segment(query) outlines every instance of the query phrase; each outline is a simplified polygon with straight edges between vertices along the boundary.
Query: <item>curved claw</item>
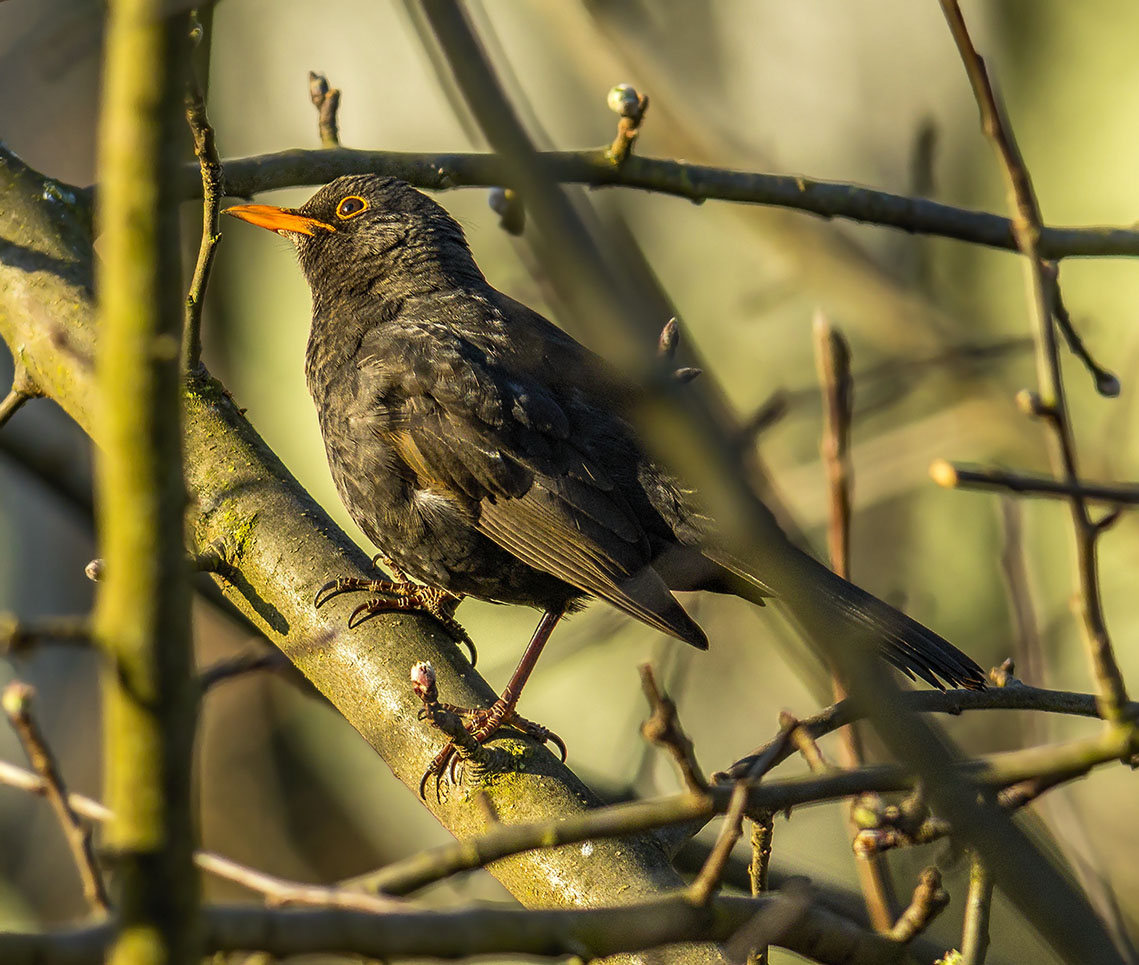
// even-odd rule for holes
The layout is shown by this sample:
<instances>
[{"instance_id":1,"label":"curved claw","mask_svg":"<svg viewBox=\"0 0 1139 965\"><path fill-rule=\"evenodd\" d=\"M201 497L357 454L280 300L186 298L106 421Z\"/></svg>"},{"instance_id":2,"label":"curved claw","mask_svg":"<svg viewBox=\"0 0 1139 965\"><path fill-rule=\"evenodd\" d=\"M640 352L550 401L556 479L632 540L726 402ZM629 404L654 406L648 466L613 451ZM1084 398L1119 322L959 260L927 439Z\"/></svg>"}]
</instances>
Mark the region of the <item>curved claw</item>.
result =
<instances>
[{"instance_id":1,"label":"curved claw","mask_svg":"<svg viewBox=\"0 0 1139 965\"><path fill-rule=\"evenodd\" d=\"M561 763L565 764L567 761L568 754L566 745L562 739L554 732L548 730L547 737L548 741L554 744L559 749Z\"/></svg>"},{"instance_id":2,"label":"curved claw","mask_svg":"<svg viewBox=\"0 0 1139 965\"><path fill-rule=\"evenodd\" d=\"M317 592L314 598L314 606L318 609L330 600L344 591L340 579L334 579L324 584Z\"/></svg>"},{"instance_id":3,"label":"curved claw","mask_svg":"<svg viewBox=\"0 0 1139 965\"><path fill-rule=\"evenodd\" d=\"M419 795L421 800L426 800L426 786L431 777L435 777L436 784L435 789L437 802L441 802L440 790L443 776L448 770L449 763L452 770L457 759L454 743L448 743L427 768L421 778L419 786ZM452 783L454 779L452 774Z\"/></svg>"},{"instance_id":4,"label":"curved claw","mask_svg":"<svg viewBox=\"0 0 1139 965\"><path fill-rule=\"evenodd\" d=\"M347 622L347 627L351 629L355 628L365 621L367 617L375 613L373 606L376 602L375 600L369 600L354 609L350 615Z\"/></svg>"},{"instance_id":5,"label":"curved claw","mask_svg":"<svg viewBox=\"0 0 1139 965\"><path fill-rule=\"evenodd\" d=\"M478 653L473 640L467 635L463 635L458 642L463 644L468 648L470 656L470 661L472 668L477 665Z\"/></svg>"}]
</instances>

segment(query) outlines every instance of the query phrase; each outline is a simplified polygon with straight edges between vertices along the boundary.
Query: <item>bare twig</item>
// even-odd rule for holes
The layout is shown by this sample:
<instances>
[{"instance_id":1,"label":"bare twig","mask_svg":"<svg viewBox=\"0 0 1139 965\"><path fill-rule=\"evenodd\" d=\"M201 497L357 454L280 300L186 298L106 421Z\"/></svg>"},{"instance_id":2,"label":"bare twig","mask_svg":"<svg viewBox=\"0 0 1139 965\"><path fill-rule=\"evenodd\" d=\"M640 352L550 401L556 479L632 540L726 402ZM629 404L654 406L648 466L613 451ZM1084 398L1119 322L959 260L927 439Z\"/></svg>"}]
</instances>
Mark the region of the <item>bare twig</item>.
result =
<instances>
[{"instance_id":1,"label":"bare twig","mask_svg":"<svg viewBox=\"0 0 1139 965\"><path fill-rule=\"evenodd\" d=\"M773 842L774 815L771 811L753 814L753 822L751 840L751 857L748 868L752 897L759 896L767 892L769 887L769 873ZM768 943L752 944L749 952L748 965L767 965L769 958Z\"/></svg>"},{"instance_id":2,"label":"bare twig","mask_svg":"<svg viewBox=\"0 0 1139 965\"><path fill-rule=\"evenodd\" d=\"M911 712L958 714L971 710L1031 710L1088 717L1101 717L1095 695L1036 688L1018 682L1015 686L991 688L983 691L912 691L902 695L901 705ZM807 728L813 737L819 738L866 715L847 699L828 706L811 717L800 719L800 726ZM712 774L715 781L730 781L747 772L756 760L767 754L784 741L782 731L772 739L722 772ZM1123 710L1128 719L1139 719L1139 702L1129 702ZM783 746L778 752L776 763L786 759L794 751Z\"/></svg>"},{"instance_id":3,"label":"bare twig","mask_svg":"<svg viewBox=\"0 0 1139 965\"><path fill-rule=\"evenodd\" d=\"M908 814L904 808L879 803L877 808L867 802L877 795L862 795L854 803L860 829L853 842L853 850L862 858L872 857L896 848L918 846L931 843L953 834L953 829L949 822L929 814L919 796L920 811L911 809ZM1059 775L1051 774L1028 778L1000 789L996 795L997 805L1012 813L1034 801L1045 792L1064 783L1066 779Z\"/></svg>"},{"instance_id":4,"label":"bare twig","mask_svg":"<svg viewBox=\"0 0 1139 965\"><path fill-rule=\"evenodd\" d=\"M894 925L890 932L889 937L900 943L907 943L923 932L948 904L950 896L942 889L940 872L935 867L929 867L923 870L909 906Z\"/></svg>"},{"instance_id":5,"label":"bare twig","mask_svg":"<svg viewBox=\"0 0 1139 965\"><path fill-rule=\"evenodd\" d=\"M749 808L749 792L775 764L777 753L773 752L757 760L744 776L737 780L732 790L724 820L716 841L703 867L689 889L689 896L697 904L706 905L718 888L734 846L742 834L742 823L745 815L750 815L758 823L766 824L771 821L772 808ZM794 717L787 720L781 715L780 720L784 746L791 742L795 726ZM769 831L767 844L769 860L770 838Z\"/></svg>"},{"instance_id":6,"label":"bare twig","mask_svg":"<svg viewBox=\"0 0 1139 965\"><path fill-rule=\"evenodd\" d=\"M641 732L644 738L651 743L665 748L673 758L688 789L694 793L707 792L708 783L701 770L696 758L693 743L681 726L675 705L667 694L662 694L657 685L651 665L643 664L640 668L642 688L652 710L651 717L642 724Z\"/></svg>"},{"instance_id":7,"label":"bare twig","mask_svg":"<svg viewBox=\"0 0 1139 965\"><path fill-rule=\"evenodd\" d=\"M828 547L832 570L845 579L851 579L850 552L853 470L850 452L854 399L854 383L851 370L851 352L848 342L840 331L832 327L819 310L814 319L815 359L823 395L824 423L821 452L827 476L830 499ZM881 858L872 854L855 865L870 919L877 931L885 933L893 926L895 899L886 867ZM859 767L865 758L858 726L853 724L841 731L842 763L847 768ZM805 749L815 746L808 731L796 725L797 743L814 772L823 764L820 754L813 761ZM836 702L848 695L838 675L832 669L832 688ZM859 830L848 806L846 818L852 841Z\"/></svg>"},{"instance_id":8,"label":"bare twig","mask_svg":"<svg viewBox=\"0 0 1139 965\"><path fill-rule=\"evenodd\" d=\"M319 887L270 876L212 852L201 850L194 853L194 863L199 869L216 877L241 885L266 896L278 904L291 903L346 908L385 913L400 908L406 911L406 906L391 899L379 898L344 889ZM45 777L0 760L0 783L32 794L51 798L60 786ZM96 823L106 823L112 819L112 812L99 802L80 794L70 793L66 795L67 805L74 814Z\"/></svg>"},{"instance_id":9,"label":"bare twig","mask_svg":"<svg viewBox=\"0 0 1139 965\"><path fill-rule=\"evenodd\" d=\"M41 617L31 621L22 621L12 614L0 613L0 654L16 654L24 652L45 641L55 641L72 644L86 645L91 643L91 627L88 617L73 617L65 616Z\"/></svg>"},{"instance_id":10,"label":"bare twig","mask_svg":"<svg viewBox=\"0 0 1139 965\"><path fill-rule=\"evenodd\" d=\"M31 398L40 397L42 393L23 365L16 359L14 365L14 373L12 386L9 392L0 403L0 428L2 428L22 405Z\"/></svg>"},{"instance_id":11,"label":"bare twig","mask_svg":"<svg viewBox=\"0 0 1139 965\"><path fill-rule=\"evenodd\" d=\"M707 905L719 889L725 868L734 846L742 834L742 824L748 800L748 782L742 779L734 786L728 808L715 843L703 867L688 889L689 898L697 905Z\"/></svg>"},{"instance_id":12,"label":"bare twig","mask_svg":"<svg viewBox=\"0 0 1139 965\"><path fill-rule=\"evenodd\" d=\"M712 199L789 208L831 218L841 218L895 228L911 233L939 236L1006 250L1018 250L1009 218L844 183L797 176L746 172L631 154L619 168L609 159L608 146L589 150L541 153L538 160L548 175L561 183L630 188L702 201ZM225 160L228 189L236 196L247 197L259 192L287 187L323 184L344 174L381 173L398 177L427 190L442 190L464 187L497 187L509 183L505 159L494 154L369 151L342 149L297 150ZM1040 253L1052 259L1076 256L1139 256L1139 230L1128 227L1047 227L1040 233ZM197 196L201 189L197 168L187 169L182 189L186 197Z\"/></svg>"},{"instance_id":13,"label":"bare twig","mask_svg":"<svg viewBox=\"0 0 1139 965\"><path fill-rule=\"evenodd\" d=\"M1092 375L1096 389L1103 396L1109 398L1117 397L1122 389L1117 376L1103 368L1091 355L1075 327L1063 301L1059 285L1059 264L1054 261L1046 261L1044 265L1045 277L1051 285L1052 306L1055 320L1068 345L1070 351L1082 362Z\"/></svg>"},{"instance_id":14,"label":"bare twig","mask_svg":"<svg viewBox=\"0 0 1139 965\"><path fill-rule=\"evenodd\" d=\"M799 720L789 713L785 711L779 714L780 728L788 731L790 740L802 756L812 773L819 774L827 773L832 770L831 766L825 759L814 738L807 728L802 727Z\"/></svg>"},{"instance_id":15,"label":"bare twig","mask_svg":"<svg viewBox=\"0 0 1139 965\"><path fill-rule=\"evenodd\" d=\"M192 67L188 72L188 78L185 99L185 114L192 133L195 153L199 163L203 197L203 218L202 235L193 277L186 299L186 316L183 340L183 359L187 369L195 368L200 364L201 350L201 325L204 297L217 246L220 240L219 207L225 192L224 170L218 153L214 131L208 119L204 93ZM197 31L198 43L202 42L200 24Z\"/></svg>"},{"instance_id":16,"label":"bare twig","mask_svg":"<svg viewBox=\"0 0 1139 965\"><path fill-rule=\"evenodd\" d=\"M823 395L824 425L821 452L828 480L831 506L829 515L828 546L832 569L845 579L850 579L850 557L849 540L853 476L850 455L851 426L853 411L853 380L851 374L851 355L849 345L842 333L832 327L821 312L816 312L813 326L816 364ZM836 689L842 690L836 678Z\"/></svg>"},{"instance_id":17,"label":"bare twig","mask_svg":"<svg viewBox=\"0 0 1139 965\"><path fill-rule=\"evenodd\" d=\"M975 853L971 855L970 878L965 910L961 952L961 965L983 965L990 942L989 925L993 891L993 880L979 857Z\"/></svg>"},{"instance_id":18,"label":"bare twig","mask_svg":"<svg viewBox=\"0 0 1139 965\"><path fill-rule=\"evenodd\" d=\"M280 670L290 667L291 663L283 653L275 649L269 650L257 648L214 663L200 672L198 677L199 685L204 693L220 683L247 674L264 670Z\"/></svg>"},{"instance_id":19,"label":"bare twig","mask_svg":"<svg viewBox=\"0 0 1139 965\"><path fill-rule=\"evenodd\" d=\"M31 687L16 680L7 686L3 693L3 706L32 766L42 782L42 793L49 801L57 816L73 856L81 881L85 898L99 912L106 913L111 908L107 892L93 849L90 828L81 823L71 805L64 781L56 761L43 735L31 714L31 704L34 692Z\"/></svg>"},{"instance_id":20,"label":"bare twig","mask_svg":"<svg viewBox=\"0 0 1139 965\"><path fill-rule=\"evenodd\" d=\"M318 126L321 144L323 149L336 148L340 146L338 126L338 111L341 92L338 88L331 88L324 73L309 71L309 91L312 102L318 113Z\"/></svg>"},{"instance_id":21,"label":"bare twig","mask_svg":"<svg viewBox=\"0 0 1139 965\"><path fill-rule=\"evenodd\" d=\"M48 782L41 776L5 761L0 761L0 783L45 798L49 792ZM67 795L67 801L71 809L78 815L89 820L103 823L111 819L111 811L98 802L79 794L72 792Z\"/></svg>"},{"instance_id":22,"label":"bare twig","mask_svg":"<svg viewBox=\"0 0 1139 965\"><path fill-rule=\"evenodd\" d=\"M610 90L607 100L610 110L619 115L618 130L608 152L608 157L613 164L619 167L628 159L634 142L639 135L641 123L649 105L649 96L638 93L630 84L619 84Z\"/></svg>"},{"instance_id":23,"label":"bare twig","mask_svg":"<svg viewBox=\"0 0 1139 965\"><path fill-rule=\"evenodd\" d=\"M1009 183L1010 202L1013 208L1012 231L1017 247L1025 257L1030 300L1036 325L1039 408L1052 431L1054 460L1059 464L1063 479L1074 487L1079 486L1075 440L1066 403L1053 319L1056 314L1056 280L1045 264L1040 244L1043 222L1030 177L1008 121L996 97L984 63L973 44L956 0L939 0L962 59L977 102L984 132L995 148ZM1103 528L1091 520L1085 498L1075 493L1070 499L1076 538L1083 621L1099 689L1099 697L1105 719L1116 724L1123 720L1123 706L1127 701L1127 691L1113 651L1102 608L1096 545Z\"/></svg>"},{"instance_id":24,"label":"bare twig","mask_svg":"<svg viewBox=\"0 0 1139 965\"><path fill-rule=\"evenodd\" d=\"M1059 480L1048 477L1007 471L993 468L964 467L939 458L931 464L929 471L932 478L942 487L987 490L1066 499L1077 497L1087 501L1102 502L1117 505L1139 505L1139 484L1105 484L1083 481Z\"/></svg>"},{"instance_id":25,"label":"bare twig","mask_svg":"<svg viewBox=\"0 0 1139 965\"><path fill-rule=\"evenodd\" d=\"M213 853L199 851L195 856L195 863L199 869L238 884L265 897L270 905L278 906L291 904L346 909L382 914L408 910L407 905L399 899L340 888L306 884L281 878L252 869Z\"/></svg>"}]
</instances>

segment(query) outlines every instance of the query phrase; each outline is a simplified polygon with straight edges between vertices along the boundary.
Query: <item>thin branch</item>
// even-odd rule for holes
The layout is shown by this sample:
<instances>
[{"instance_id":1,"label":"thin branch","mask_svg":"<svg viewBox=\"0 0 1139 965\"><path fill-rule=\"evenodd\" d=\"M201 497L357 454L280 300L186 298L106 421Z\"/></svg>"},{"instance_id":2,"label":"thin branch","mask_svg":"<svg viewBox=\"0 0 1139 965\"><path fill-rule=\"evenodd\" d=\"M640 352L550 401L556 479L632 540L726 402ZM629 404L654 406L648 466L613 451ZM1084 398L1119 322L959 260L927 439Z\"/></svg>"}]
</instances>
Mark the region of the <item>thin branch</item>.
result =
<instances>
[{"instance_id":1,"label":"thin branch","mask_svg":"<svg viewBox=\"0 0 1139 965\"><path fill-rule=\"evenodd\" d=\"M281 878L252 869L210 852L197 852L195 856L195 864L201 870L242 886L265 897L268 903L275 906L292 904L326 908L336 908L383 914L409 910L407 904L395 898L363 893L342 888L307 884Z\"/></svg>"},{"instance_id":2,"label":"thin branch","mask_svg":"<svg viewBox=\"0 0 1139 965\"><path fill-rule=\"evenodd\" d=\"M754 815L751 839L751 857L748 867L748 873L752 897L757 897L767 892L769 888L769 875L773 844L774 815L769 811ZM768 944L754 944L749 951L748 965L767 965L769 958Z\"/></svg>"},{"instance_id":3,"label":"thin branch","mask_svg":"<svg viewBox=\"0 0 1139 965\"><path fill-rule=\"evenodd\" d=\"M30 763L42 782L42 794L49 800L62 828L80 876L85 898L98 912L107 913L110 909L110 904L103 878L94 854L90 829L81 823L71 805L62 774L46 740L31 714L31 704L34 692L31 687L16 680L5 688L2 699L3 707L28 757Z\"/></svg>"},{"instance_id":4,"label":"thin branch","mask_svg":"<svg viewBox=\"0 0 1139 965\"><path fill-rule=\"evenodd\" d=\"M49 792L48 782L41 776L5 761L0 761L0 783L45 798ZM109 821L112 817L110 810L98 802L79 794L72 792L67 794L67 801L71 809L78 815L92 821L103 823Z\"/></svg>"},{"instance_id":5,"label":"thin branch","mask_svg":"<svg viewBox=\"0 0 1139 965\"><path fill-rule=\"evenodd\" d=\"M614 837L710 818L727 811L735 786L714 785L704 794L687 793L601 808L555 821L495 827L480 836L417 854L380 870L340 883L344 886L401 896L460 872L484 866L498 859L534 849ZM1127 735L1111 731L1092 738L995 755L962 763L953 769L982 787L997 791L1033 778L1076 779L1099 765L1121 759L1131 747ZM910 789L913 785L912 773L897 764L868 765L855 771L843 771L748 785L746 814L782 811L800 805L844 798L869 790L884 793ZM789 742L773 746L761 764L781 760Z\"/></svg>"},{"instance_id":6,"label":"thin branch","mask_svg":"<svg viewBox=\"0 0 1139 965\"><path fill-rule=\"evenodd\" d=\"M1078 497L1088 501L1101 502L1117 505L1139 505L1139 484L1106 484L1083 481L1059 480L1048 477L983 467L967 467L939 458L930 465L929 473L941 487L1009 492L1017 494L1068 499Z\"/></svg>"},{"instance_id":7,"label":"thin branch","mask_svg":"<svg viewBox=\"0 0 1139 965\"><path fill-rule=\"evenodd\" d=\"M1074 487L1079 486L1075 440L1067 407L1053 321L1056 311L1056 279L1042 259L1048 255L1041 249L1042 219L1030 177L1007 118L996 97L984 61L976 51L956 0L939 0L975 95L984 133L992 142L1008 180L1011 205L1015 213L1012 223L1013 236L1025 260L1031 306L1035 316L1037 349L1037 374L1041 408L1052 431L1055 459L1060 465L1064 479ZM1113 651L1102 608L1096 544L1102 528L1091 520L1085 499L1079 493L1069 498L1075 530L1084 627L1099 688L1099 697L1105 719L1120 723L1128 693Z\"/></svg>"},{"instance_id":8,"label":"thin branch","mask_svg":"<svg viewBox=\"0 0 1139 965\"><path fill-rule=\"evenodd\" d=\"M407 906L390 899L366 895L343 888L316 886L274 877L209 851L199 850L194 853L194 864L201 870L218 878L246 887L271 899L277 904L293 903L385 913L398 909L405 910ZM51 798L58 792L63 792L62 786L45 777L0 760L0 783L39 796ZM107 823L113 818L112 812L99 802L77 793L67 793L65 800L72 813L95 823Z\"/></svg>"},{"instance_id":9,"label":"thin branch","mask_svg":"<svg viewBox=\"0 0 1139 965\"><path fill-rule=\"evenodd\" d=\"M834 770L825 759L815 740L807 728L802 727L800 721L788 712L780 712L779 718L781 729L788 730L790 741L799 752L813 774L824 774Z\"/></svg>"},{"instance_id":10,"label":"thin branch","mask_svg":"<svg viewBox=\"0 0 1139 965\"><path fill-rule=\"evenodd\" d=\"M188 77L185 99L185 115L193 136L194 150L199 163L203 198L203 212L202 235L193 277L186 299L186 314L183 338L183 360L187 369L194 369L200 364L201 350L201 325L204 299L210 273L220 238L220 203L226 192L224 170L218 153L214 131L208 119L204 93L191 67ZM196 35L199 43L203 42L200 24Z\"/></svg>"},{"instance_id":11,"label":"thin branch","mask_svg":"<svg viewBox=\"0 0 1139 965\"><path fill-rule=\"evenodd\" d=\"M1095 695L1037 688L1018 682L1011 686L990 688L983 691L952 690L948 691L910 691L902 694L900 703L903 708L913 713L943 713L955 715L972 710L1030 710L1095 718L1102 717ZM807 728L813 737L818 738L867 716L848 699L833 704L814 715L800 720L800 726ZM713 780L732 780L752 766L757 759L771 751L781 739L781 733L724 771L713 775ZM1124 709L1125 717L1139 720L1139 702L1129 702ZM787 758L793 751L785 749L779 752L778 763Z\"/></svg>"},{"instance_id":12,"label":"thin branch","mask_svg":"<svg viewBox=\"0 0 1139 965\"><path fill-rule=\"evenodd\" d=\"M962 940L960 965L983 965L990 942L989 925L993 892L993 880L979 857L974 853L971 858L969 887L966 900Z\"/></svg>"},{"instance_id":13,"label":"thin branch","mask_svg":"<svg viewBox=\"0 0 1139 965\"><path fill-rule=\"evenodd\" d=\"M340 144L338 126L338 111L341 93L338 88L331 88L324 73L309 71L309 91L312 102L318 113L318 128L322 149L338 148Z\"/></svg>"},{"instance_id":14,"label":"thin branch","mask_svg":"<svg viewBox=\"0 0 1139 965\"><path fill-rule=\"evenodd\" d=\"M199 685L204 693L220 683L251 673L267 670L275 671L290 667L291 663L285 655L276 649L269 650L259 649L241 653L230 658L219 661L202 670L198 676Z\"/></svg>"},{"instance_id":15,"label":"thin branch","mask_svg":"<svg viewBox=\"0 0 1139 965\"><path fill-rule=\"evenodd\" d=\"M14 363L14 374L11 388L9 392L0 403L0 429L2 429L10 419L29 399L41 396L43 394L17 356Z\"/></svg>"},{"instance_id":16,"label":"thin branch","mask_svg":"<svg viewBox=\"0 0 1139 965\"><path fill-rule=\"evenodd\" d=\"M824 423L821 452L827 476L829 495L828 549L832 569L845 579L851 579L850 549L853 473L850 451L854 402L854 382L851 370L851 352L848 342L840 331L832 327L821 311L817 311L813 325L816 363L823 396ZM893 926L895 899L883 858L870 856L855 865L871 921L877 931L885 933ZM847 768L860 767L865 757L857 725L852 724L841 732L842 763ZM814 742L807 731L795 726L799 748L815 771L821 763L821 755L813 762L809 755ZM843 683L832 668L832 687L835 700L841 700L847 696ZM845 819L852 841L859 830L848 807Z\"/></svg>"},{"instance_id":17,"label":"thin branch","mask_svg":"<svg viewBox=\"0 0 1139 965\"><path fill-rule=\"evenodd\" d=\"M1070 350L1085 366L1092 375L1096 389L1103 397L1112 398L1119 396L1121 389L1119 378L1101 366L1091 355L1077 330L1063 301L1059 284L1059 264L1051 260L1044 263L1045 278L1050 282L1053 314L1057 325L1064 336Z\"/></svg>"},{"instance_id":18,"label":"thin branch","mask_svg":"<svg viewBox=\"0 0 1139 965\"><path fill-rule=\"evenodd\" d=\"M923 870L909 906L894 925L888 936L900 943L908 943L924 931L949 903L949 895L942 889L940 872L935 867L929 867Z\"/></svg>"},{"instance_id":19,"label":"thin branch","mask_svg":"<svg viewBox=\"0 0 1139 965\"><path fill-rule=\"evenodd\" d=\"M19 654L32 649L41 642L60 642L70 644L87 645L91 644L91 626L88 617L56 616L40 617L30 621L24 621L9 613L0 613L0 654Z\"/></svg>"},{"instance_id":20,"label":"thin branch","mask_svg":"<svg viewBox=\"0 0 1139 965\"><path fill-rule=\"evenodd\" d=\"M850 552L851 496L853 477L850 450L854 387L851 371L851 354L848 342L841 332L831 326L821 311L816 311L813 327L816 365L823 396L824 426L820 448L827 476L830 499L828 534L828 548L832 569L845 579L850 579ZM835 687L841 691L841 684L835 678Z\"/></svg>"},{"instance_id":21,"label":"thin branch","mask_svg":"<svg viewBox=\"0 0 1139 965\"><path fill-rule=\"evenodd\" d=\"M546 174L557 182L598 187L626 187L698 201L713 200L767 205L894 228L910 233L938 236L1010 251L1018 250L1009 218L845 183L799 176L746 172L633 154L618 168L608 159L609 146L581 151L543 152L537 156ZM498 187L508 183L506 162L494 154L367 151L341 149L296 150L224 160L228 188L234 196L248 197L258 192L294 186L323 184L345 174L377 173L395 176L424 189L443 190L461 187ZM1040 234L1040 253L1051 259L1078 256L1139 256L1139 229L1109 226L1069 227L1049 226ZM186 197L197 197L200 191L197 168L185 172L183 191Z\"/></svg>"},{"instance_id":22,"label":"thin branch","mask_svg":"<svg viewBox=\"0 0 1139 965\"><path fill-rule=\"evenodd\" d=\"M862 828L854 839L853 850L864 859L897 848L925 845L952 835L953 829L949 822L930 814L919 796L920 812L911 813L892 805L883 805L879 798L877 808L867 805L866 800L876 795L865 795L855 802ZM1066 778L1059 774L1048 774L1022 780L1000 789L996 795L996 803L1007 812L1014 812L1031 803L1046 792L1066 782Z\"/></svg>"},{"instance_id":23,"label":"thin branch","mask_svg":"<svg viewBox=\"0 0 1139 965\"><path fill-rule=\"evenodd\" d=\"M733 788L728 807L715 843L703 867L688 889L688 895L694 904L706 906L718 890L729 858L736 843L742 835L742 825L748 801L748 781L740 780Z\"/></svg>"},{"instance_id":24,"label":"thin branch","mask_svg":"<svg viewBox=\"0 0 1139 965\"><path fill-rule=\"evenodd\" d=\"M642 689L650 705L652 712L650 718L642 724L641 732L646 741L654 745L664 747L673 758L688 789L695 794L707 791L708 783L701 770L696 758L693 743L681 726L674 701L659 691L651 665L646 663L640 666Z\"/></svg>"},{"instance_id":25,"label":"thin branch","mask_svg":"<svg viewBox=\"0 0 1139 965\"><path fill-rule=\"evenodd\" d=\"M692 941L725 941L766 909L778 908L785 899L776 895L760 898L718 897L710 909L695 907L684 896L672 896L613 907L570 909L525 909L486 907L455 911L414 911L380 915L344 909L217 907L204 910L202 934L205 954L257 949L280 956L346 954L381 960L531 955L545 958L574 956L589 959ZM886 965L911 961L903 945L871 933L818 906L808 904L780 922L779 945L827 965ZM6 962L48 965L96 965L103 962L111 930L107 927L47 932L0 932L0 959Z\"/></svg>"},{"instance_id":26,"label":"thin branch","mask_svg":"<svg viewBox=\"0 0 1139 965\"><path fill-rule=\"evenodd\" d=\"M0 429L4 426L15 413L31 396L13 387L0 403Z\"/></svg>"}]
</instances>

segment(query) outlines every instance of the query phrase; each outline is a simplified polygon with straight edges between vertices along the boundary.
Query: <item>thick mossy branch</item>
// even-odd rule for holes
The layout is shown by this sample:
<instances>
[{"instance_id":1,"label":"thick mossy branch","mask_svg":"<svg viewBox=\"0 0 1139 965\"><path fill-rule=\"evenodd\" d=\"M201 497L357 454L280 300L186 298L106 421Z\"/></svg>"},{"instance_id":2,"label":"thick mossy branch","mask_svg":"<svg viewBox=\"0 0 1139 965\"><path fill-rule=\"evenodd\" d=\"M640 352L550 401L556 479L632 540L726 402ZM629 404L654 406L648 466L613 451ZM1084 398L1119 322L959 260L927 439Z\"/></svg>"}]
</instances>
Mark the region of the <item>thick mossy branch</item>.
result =
<instances>
[{"instance_id":1,"label":"thick mossy branch","mask_svg":"<svg viewBox=\"0 0 1139 965\"><path fill-rule=\"evenodd\" d=\"M464 659L448 635L432 619L412 614L385 615L349 632L344 625L352 603L335 601L317 612L311 604L317 588L334 576L375 576L368 559L313 501L263 442L219 383L205 375L190 380L185 391L185 447L191 555L198 555L219 537L234 548L219 580L229 598L256 621L372 745L404 783L413 788L438 747L439 735L416 718L420 706L406 679L409 667L418 661L431 660L449 694L462 704L489 705L495 693ZM45 200L49 193L73 200L75 190L54 185L0 148L0 335L24 362L39 385L99 442L92 360L95 330L90 290L91 241L74 201ZM643 898L681 885L656 839L647 835L596 844L587 856L578 847L522 855L497 862L492 870L524 904L552 906ZM505 822L540 821L581 814L598 803L594 795L547 751L528 739L510 736L495 741L513 760L516 772L484 775L480 787ZM442 803L429 803L444 825L461 838L483 831L486 822L471 789L453 789ZM712 957L715 951L685 953Z\"/></svg>"}]
</instances>

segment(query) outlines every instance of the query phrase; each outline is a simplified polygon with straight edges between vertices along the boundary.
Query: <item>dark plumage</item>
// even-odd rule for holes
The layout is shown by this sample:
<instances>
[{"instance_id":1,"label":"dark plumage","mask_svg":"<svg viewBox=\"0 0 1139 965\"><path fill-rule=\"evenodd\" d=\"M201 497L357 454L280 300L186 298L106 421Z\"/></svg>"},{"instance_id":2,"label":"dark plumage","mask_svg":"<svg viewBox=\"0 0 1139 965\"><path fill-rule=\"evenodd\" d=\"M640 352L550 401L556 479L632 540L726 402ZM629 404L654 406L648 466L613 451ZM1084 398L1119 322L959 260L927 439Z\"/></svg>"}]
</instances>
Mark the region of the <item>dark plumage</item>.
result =
<instances>
[{"instance_id":1,"label":"dark plumage","mask_svg":"<svg viewBox=\"0 0 1139 965\"><path fill-rule=\"evenodd\" d=\"M528 604L552 613L575 609L589 596L598 596L646 623L703 649L708 640L669 591L699 589L732 592L758 602L788 586L778 573L753 574L744 564L699 547L704 526L686 489L647 456L621 410L630 390L601 360L538 314L491 287L475 263L459 226L439 204L397 179L366 175L342 177L321 189L298 210L243 206L230 212L291 238L313 294L313 323L306 355L306 378L316 405L333 478L352 517L382 552L420 582L461 594L508 603ZM878 634L885 659L934 685L983 686L983 674L974 662L933 632L796 551L796 586L808 579L816 604Z\"/></svg>"}]
</instances>

